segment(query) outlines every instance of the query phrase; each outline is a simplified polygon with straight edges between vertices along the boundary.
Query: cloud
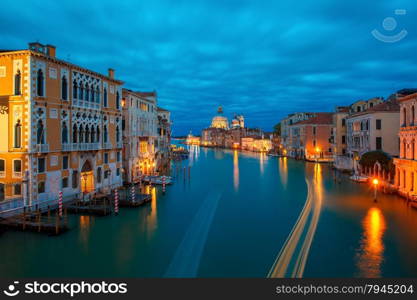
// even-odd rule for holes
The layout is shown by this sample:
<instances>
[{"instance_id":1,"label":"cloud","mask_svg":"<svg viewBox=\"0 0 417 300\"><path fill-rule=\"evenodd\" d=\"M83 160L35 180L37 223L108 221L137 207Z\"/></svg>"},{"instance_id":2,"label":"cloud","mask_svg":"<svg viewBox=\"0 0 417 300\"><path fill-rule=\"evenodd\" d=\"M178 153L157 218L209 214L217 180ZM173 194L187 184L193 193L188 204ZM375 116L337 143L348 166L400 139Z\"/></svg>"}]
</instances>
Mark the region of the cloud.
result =
<instances>
[{"instance_id":1,"label":"cloud","mask_svg":"<svg viewBox=\"0 0 417 300\"><path fill-rule=\"evenodd\" d=\"M235 113L244 114L248 125L269 130L285 115L297 111L332 111L336 105L346 105L358 99L386 96L404 87L416 87L416 52L417 40L414 30L417 20L413 1L357 1L305 0L296 4L292 1L161 1L70 1L21 1L3 0L0 15L1 40L0 49L21 49L26 47L27 42L36 40L56 45L59 57L103 73L110 67L116 68L116 76L125 82L128 89L157 90L160 105L172 111L174 134L185 134L190 130L198 132L209 124L219 105L223 105L225 113L230 117ZM395 44L386 44L374 39L370 33L374 28L383 32L382 19L390 16L397 18L398 28L393 34L404 28L410 33L405 39ZM407 16L395 16L393 11L398 8L407 9Z\"/></svg>"}]
</instances>

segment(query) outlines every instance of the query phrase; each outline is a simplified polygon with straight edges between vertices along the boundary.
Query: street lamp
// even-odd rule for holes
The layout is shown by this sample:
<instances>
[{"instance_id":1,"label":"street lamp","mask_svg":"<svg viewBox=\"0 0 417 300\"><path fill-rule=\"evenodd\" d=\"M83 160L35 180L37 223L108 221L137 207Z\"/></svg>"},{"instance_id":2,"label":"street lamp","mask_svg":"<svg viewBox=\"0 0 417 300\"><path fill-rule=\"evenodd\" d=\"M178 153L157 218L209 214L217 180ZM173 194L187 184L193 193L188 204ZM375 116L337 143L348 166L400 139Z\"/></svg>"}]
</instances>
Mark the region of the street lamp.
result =
<instances>
[{"instance_id":1,"label":"street lamp","mask_svg":"<svg viewBox=\"0 0 417 300\"><path fill-rule=\"evenodd\" d=\"M379 181L376 177L372 182L374 186L374 202L377 202L377 189L379 182Z\"/></svg>"},{"instance_id":2,"label":"street lamp","mask_svg":"<svg viewBox=\"0 0 417 300\"><path fill-rule=\"evenodd\" d=\"M318 147L316 147L315 150L317 154L316 155L316 163L318 160L319 155L320 151L320 148Z\"/></svg>"}]
</instances>

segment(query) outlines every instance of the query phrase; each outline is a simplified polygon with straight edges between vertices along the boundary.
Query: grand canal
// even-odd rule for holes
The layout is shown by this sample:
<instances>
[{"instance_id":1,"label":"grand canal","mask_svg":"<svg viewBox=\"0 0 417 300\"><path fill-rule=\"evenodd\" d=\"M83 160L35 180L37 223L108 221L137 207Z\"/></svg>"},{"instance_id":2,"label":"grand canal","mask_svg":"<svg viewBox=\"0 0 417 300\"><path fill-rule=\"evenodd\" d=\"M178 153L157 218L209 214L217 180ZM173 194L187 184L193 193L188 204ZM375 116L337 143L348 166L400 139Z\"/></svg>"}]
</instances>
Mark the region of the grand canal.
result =
<instances>
[{"instance_id":1,"label":"grand canal","mask_svg":"<svg viewBox=\"0 0 417 300\"><path fill-rule=\"evenodd\" d=\"M379 194L377 203L373 203L373 192L367 185L357 184L342 176L340 184L335 181L333 172L328 165L310 163L252 153L192 147L190 158L172 167L175 183L168 187L165 196L160 189L153 190L153 203L134 209L122 209L120 215L108 217L69 216L71 231L60 236L50 237L40 234L8 231L0 234L0 276L5 277L41 276L46 277L258 277L276 276L321 277L417 277L417 210L409 207L403 200L395 196ZM191 176L184 176L184 166L191 166Z\"/></svg>"}]
</instances>

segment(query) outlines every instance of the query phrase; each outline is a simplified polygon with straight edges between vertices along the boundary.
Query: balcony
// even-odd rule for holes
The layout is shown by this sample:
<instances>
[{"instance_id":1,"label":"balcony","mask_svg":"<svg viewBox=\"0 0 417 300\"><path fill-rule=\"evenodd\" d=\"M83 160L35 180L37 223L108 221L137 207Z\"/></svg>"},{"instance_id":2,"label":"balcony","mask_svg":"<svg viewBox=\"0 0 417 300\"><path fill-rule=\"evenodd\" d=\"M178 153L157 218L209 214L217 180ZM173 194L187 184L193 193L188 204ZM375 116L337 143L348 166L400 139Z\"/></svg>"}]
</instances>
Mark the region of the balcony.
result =
<instances>
[{"instance_id":1,"label":"balcony","mask_svg":"<svg viewBox=\"0 0 417 300\"><path fill-rule=\"evenodd\" d=\"M81 107L85 108L96 109L100 109L100 103L93 102L89 101L86 101L78 99L74 99L73 102L73 106Z\"/></svg>"},{"instance_id":2,"label":"balcony","mask_svg":"<svg viewBox=\"0 0 417 300\"><path fill-rule=\"evenodd\" d=\"M41 153L45 153L49 152L49 144L37 144L35 147L35 152Z\"/></svg>"},{"instance_id":3,"label":"balcony","mask_svg":"<svg viewBox=\"0 0 417 300\"><path fill-rule=\"evenodd\" d=\"M107 143L103 143L103 148L106 149L112 149L112 144L108 142Z\"/></svg>"},{"instance_id":4,"label":"balcony","mask_svg":"<svg viewBox=\"0 0 417 300\"><path fill-rule=\"evenodd\" d=\"M71 147L72 145L67 143L66 144L62 144L62 151L71 151L72 147Z\"/></svg>"},{"instance_id":5,"label":"balcony","mask_svg":"<svg viewBox=\"0 0 417 300\"><path fill-rule=\"evenodd\" d=\"M72 146L70 150L75 151L86 151L99 150L100 148L100 143L73 143L68 145Z\"/></svg>"}]
</instances>

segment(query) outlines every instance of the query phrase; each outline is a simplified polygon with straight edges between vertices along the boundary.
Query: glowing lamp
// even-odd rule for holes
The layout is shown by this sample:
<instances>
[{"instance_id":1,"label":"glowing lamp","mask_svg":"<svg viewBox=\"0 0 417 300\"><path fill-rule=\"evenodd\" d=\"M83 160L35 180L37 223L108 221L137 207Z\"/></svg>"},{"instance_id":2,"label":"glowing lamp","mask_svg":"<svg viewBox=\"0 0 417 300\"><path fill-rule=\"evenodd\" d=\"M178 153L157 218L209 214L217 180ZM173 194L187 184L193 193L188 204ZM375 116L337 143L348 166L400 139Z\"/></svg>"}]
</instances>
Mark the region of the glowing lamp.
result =
<instances>
[{"instance_id":1,"label":"glowing lamp","mask_svg":"<svg viewBox=\"0 0 417 300\"><path fill-rule=\"evenodd\" d=\"M376 187L379 183L379 180L375 178L375 180L374 178L372 182Z\"/></svg>"}]
</instances>

